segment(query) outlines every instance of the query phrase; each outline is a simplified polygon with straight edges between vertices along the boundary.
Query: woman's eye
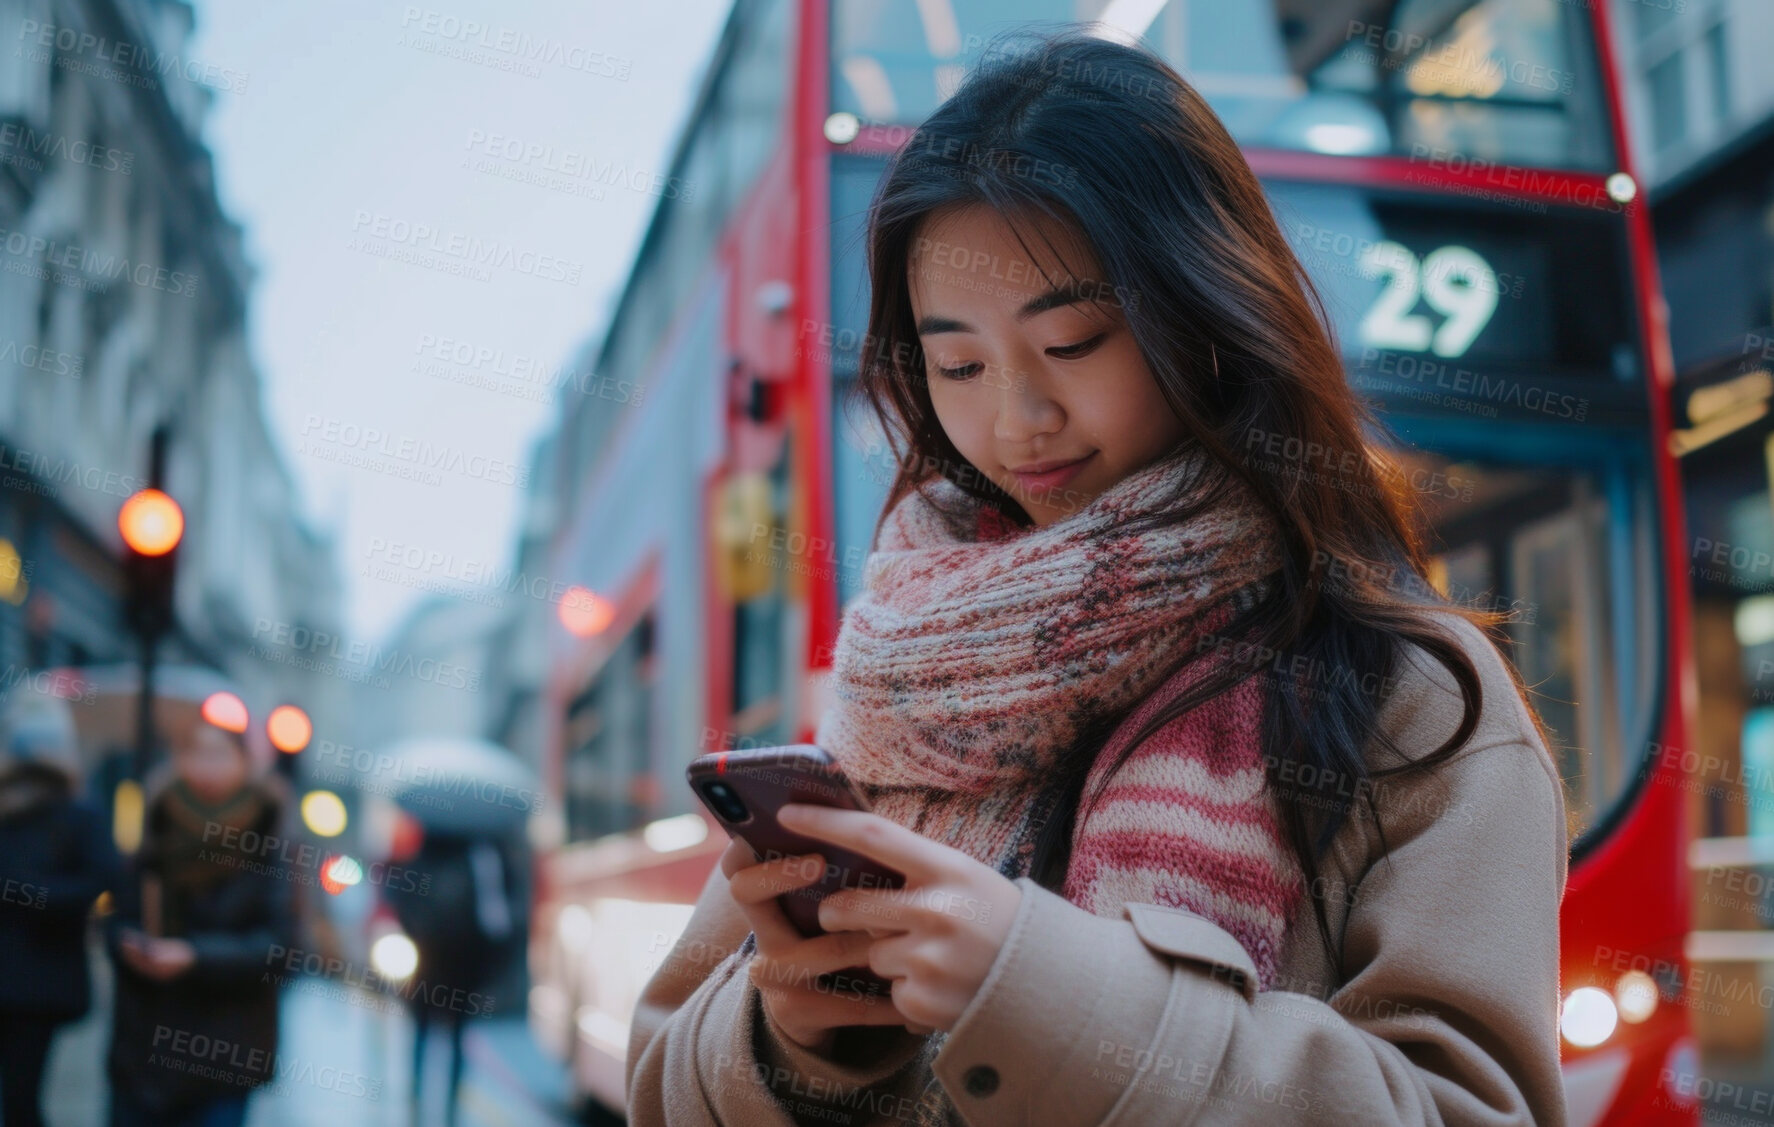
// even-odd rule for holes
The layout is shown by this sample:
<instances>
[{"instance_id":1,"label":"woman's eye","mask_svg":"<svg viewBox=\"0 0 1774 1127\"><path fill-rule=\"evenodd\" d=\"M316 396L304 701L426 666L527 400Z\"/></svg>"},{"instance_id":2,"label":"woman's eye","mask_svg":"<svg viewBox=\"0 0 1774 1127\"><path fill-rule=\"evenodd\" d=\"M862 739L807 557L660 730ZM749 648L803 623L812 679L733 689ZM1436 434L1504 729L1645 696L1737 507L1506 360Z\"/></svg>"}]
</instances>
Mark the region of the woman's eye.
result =
<instances>
[{"instance_id":1,"label":"woman's eye","mask_svg":"<svg viewBox=\"0 0 1774 1127\"><path fill-rule=\"evenodd\" d=\"M1061 359L1077 359L1087 355L1098 347L1106 337L1107 332L1096 335L1086 340L1069 345L1057 346L1047 349L1046 353L1050 356Z\"/></svg>"},{"instance_id":2,"label":"woman's eye","mask_svg":"<svg viewBox=\"0 0 1774 1127\"><path fill-rule=\"evenodd\" d=\"M956 368L950 368L938 366L937 370L945 379L958 380L966 379L976 373L982 366L977 363L972 363Z\"/></svg>"}]
</instances>

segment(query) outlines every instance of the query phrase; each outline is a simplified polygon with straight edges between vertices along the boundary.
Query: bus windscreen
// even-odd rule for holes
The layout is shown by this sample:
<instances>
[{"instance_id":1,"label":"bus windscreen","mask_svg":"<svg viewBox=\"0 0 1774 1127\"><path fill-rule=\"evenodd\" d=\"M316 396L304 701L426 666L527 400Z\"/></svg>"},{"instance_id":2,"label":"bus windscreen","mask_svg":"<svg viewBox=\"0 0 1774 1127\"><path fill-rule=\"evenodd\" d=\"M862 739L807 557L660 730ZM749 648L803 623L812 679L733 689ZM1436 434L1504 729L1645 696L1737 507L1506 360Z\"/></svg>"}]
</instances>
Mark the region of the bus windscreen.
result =
<instances>
[{"instance_id":1,"label":"bus windscreen","mask_svg":"<svg viewBox=\"0 0 1774 1127\"><path fill-rule=\"evenodd\" d=\"M1546 0L1164 0L1143 30L1143 42L1166 58L1204 95L1241 145L1348 155L1394 155L1420 160L1477 161L1508 166L1611 172L1617 167L1607 126L1605 95L1593 48L1587 4ZM986 51L1016 48L994 38L1015 28L1050 29L1063 22L1100 20L1110 10L1109 0L836 0L833 6L831 107L878 125L913 125L928 116ZM1115 83L1117 75L1077 76L1081 81Z\"/></svg>"}]
</instances>

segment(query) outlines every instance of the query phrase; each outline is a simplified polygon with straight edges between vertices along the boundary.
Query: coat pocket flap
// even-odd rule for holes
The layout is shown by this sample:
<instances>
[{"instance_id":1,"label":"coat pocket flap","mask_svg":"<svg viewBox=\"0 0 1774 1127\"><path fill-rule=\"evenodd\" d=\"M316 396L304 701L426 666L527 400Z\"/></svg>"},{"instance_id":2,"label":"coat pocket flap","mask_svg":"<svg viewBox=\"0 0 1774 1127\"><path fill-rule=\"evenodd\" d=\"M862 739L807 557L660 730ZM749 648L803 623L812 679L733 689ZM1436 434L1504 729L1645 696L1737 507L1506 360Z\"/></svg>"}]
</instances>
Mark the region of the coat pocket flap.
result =
<instances>
[{"instance_id":1,"label":"coat pocket flap","mask_svg":"<svg viewBox=\"0 0 1774 1127\"><path fill-rule=\"evenodd\" d=\"M1140 939L1153 950L1204 964L1214 978L1228 981L1245 996L1247 1001L1253 1001L1257 992L1257 972L1254 962L1236 938L1208 919L1183 909L1143 903L1127 903L1123 908Z\"/></svg>"}]
</instances>

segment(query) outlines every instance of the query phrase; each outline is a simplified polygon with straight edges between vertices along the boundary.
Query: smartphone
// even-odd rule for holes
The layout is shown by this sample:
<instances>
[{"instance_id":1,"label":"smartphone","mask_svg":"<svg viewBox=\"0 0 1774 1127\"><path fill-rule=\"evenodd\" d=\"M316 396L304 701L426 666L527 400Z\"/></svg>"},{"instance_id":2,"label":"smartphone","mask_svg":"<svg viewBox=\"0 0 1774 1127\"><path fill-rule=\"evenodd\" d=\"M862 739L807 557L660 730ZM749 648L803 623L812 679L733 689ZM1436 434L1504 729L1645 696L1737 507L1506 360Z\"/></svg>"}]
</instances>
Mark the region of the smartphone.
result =
<instances>
[{"instance_id":1,"label":"smartphone","mask_svg":"<svg viewBox=\"0 0 1774 1127\"><path fill-rule=\"evenodd\" d=\"M777 897L788 920L805 937L823 934L818 918L818 905L827 895L845 887L902 888L905 877L895 869L822 840L803 836L780 825L775 816L784 804L795 802L867 811L867 801L825 751L815 745L801 744L703 754L689 764L686 775L693 791L730 834L745 841L760 862L790 855L817 853L825 859L825 872L818 882ZM886 995L888 983L863 967L850 972L864 992ZM834 989L846 985L833 979Z\"/></svg>"}]
</instances>

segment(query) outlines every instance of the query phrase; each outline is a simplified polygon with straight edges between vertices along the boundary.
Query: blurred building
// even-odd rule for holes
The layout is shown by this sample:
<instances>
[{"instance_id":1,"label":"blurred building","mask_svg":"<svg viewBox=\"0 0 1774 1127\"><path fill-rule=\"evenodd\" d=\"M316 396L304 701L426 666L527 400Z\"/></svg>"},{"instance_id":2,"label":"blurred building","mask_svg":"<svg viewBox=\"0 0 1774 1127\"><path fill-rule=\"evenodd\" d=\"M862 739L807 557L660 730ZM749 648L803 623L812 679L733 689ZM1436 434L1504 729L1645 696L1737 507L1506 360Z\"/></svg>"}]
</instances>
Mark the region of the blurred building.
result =
<instances>
[{"instance_id":1,"label":"blurred building","mask_svg":"<svg viewBox=\"0 0 1774 1127\"><path fill-rule=\"evenodd\" d=\"M1769 494L1774 435L1768 409L1774 386L1774 157L1774 11L1765 0L1613 0L1615 48L1623 69L1633 145L1651 205L1677 378L1670 402L1682 466L1698 695L1695 760L1705 784L1691 795L1696 930L1688 951L1705 970L1757 987L1774 984L1774 898L1765 890L1774 865L1774 505ZM1725 1014L1696 1009L1694 1021L1714 1075L1729 1076L1734 1061L1745 1080L1774 1075L1774 1042L1764 1006L1734 1006Z\"/></svg>"},{"instance_id":2,"label":"blurred building","mask_svg":"<svg viewBox=\"0 0 1774 1127\"><path fill-rule=\"evenodd\" d=\"M382 644L353 644L356 655L349 665L354 674L355 718L351 733L361 746L374 748L404 737L428 735L459 736L486 732L489 712L488 670L492 663L502 659L490 642L505 621L505 610L497 603L433 593L417 603Z\"/></svg>"},{"instance_id":3,"label":"blurred building","mask_svg":"<svg viewBox=\"0 0 1774 1127\"><path fill-rule=\"evenodd\" d=\"M149 478L151 436L162 427L168 435L163 486L182 506L187 522L178 557L175 628L162 645L163 661L212 667L236 682L255 711L286 699L306 706L321 729L344 712L346 683L274 638L336 635L341 590L331 541L298 516L297 492L265 425L261 384L249 354L245 317L252 272L243 254L241 231L220 209L200 126L213 99L244 94L251 76L189 53L192 7L181 0L0 0L0 236L0 666L14 684L33 668L134 662L137 648L121 622L118 507Z\"/></svg>"},{"instance_id":4,"label":"blurred building","mask_svg":"<svg viewBox=\"0 0 1774 1127\"><path fill-rule=\"evenodd\" d=\"M560 445L552 431L538 440L530 452L531 484L523 502L513 571L516 582L501 585L518 588L503 594L504 617L490 636L487 660L487 736L512 750L540 776L546 775L541 724L542 697L547 670L546 655L550 628L558 622L559 603L539 593L555 589L548 576L547 555L554 531L559 525L559 494L561 486L557 455ZM547 581L545 589L524 580L534 575Z\"/></svg>"}]
</instances>

